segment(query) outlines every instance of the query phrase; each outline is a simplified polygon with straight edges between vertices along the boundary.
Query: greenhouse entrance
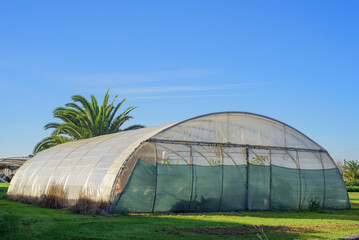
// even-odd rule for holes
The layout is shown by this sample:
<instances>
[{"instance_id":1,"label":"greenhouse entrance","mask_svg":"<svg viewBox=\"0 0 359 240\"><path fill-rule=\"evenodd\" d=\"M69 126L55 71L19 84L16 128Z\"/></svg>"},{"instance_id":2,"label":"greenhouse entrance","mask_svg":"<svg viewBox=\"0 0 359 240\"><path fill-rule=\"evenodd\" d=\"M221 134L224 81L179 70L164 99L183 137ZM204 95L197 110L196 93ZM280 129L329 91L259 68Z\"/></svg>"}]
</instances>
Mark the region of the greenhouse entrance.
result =
<instances>
[{"instance_id":1,"label":"greenhouse entrance","mask_svg":"<svg viewBox=\"0 0 359 240\"><path fill-rule=\"evenodd\" d=\"M322 150L302 149L293 149L277 147L246 146L230 144L213 144L197 142L155 141L150 140L142 145L134 156L137 160L125 185L120 188L112 206L111 212L203 212L282 209L307 209L310 199L316 199L323 208L331 208L331 194L325 188L324 179L328 174L335 178L329 181L333 184L341 184L339 171L335 169L324 170L321 166L319 170L310 170L300 169L299 162L299 156L302 162L309 159L322 166L322 158L327 156Z\"/></svg>"}]
</instances>

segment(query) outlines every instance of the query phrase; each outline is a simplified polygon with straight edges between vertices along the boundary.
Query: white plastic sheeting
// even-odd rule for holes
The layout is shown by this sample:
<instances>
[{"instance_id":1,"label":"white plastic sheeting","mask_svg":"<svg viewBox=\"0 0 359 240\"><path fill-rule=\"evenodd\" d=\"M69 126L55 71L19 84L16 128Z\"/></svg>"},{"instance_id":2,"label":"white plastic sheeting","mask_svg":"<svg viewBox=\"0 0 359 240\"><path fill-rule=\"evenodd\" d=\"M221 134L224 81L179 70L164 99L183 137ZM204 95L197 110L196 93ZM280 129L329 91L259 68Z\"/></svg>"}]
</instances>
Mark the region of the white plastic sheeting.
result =
<instances>
[{"instance_id":1,"label":"white plastic sheeting","mask_svg":"<svg viewBox=\"0 0 359 240\"><path fill-rule=\"evenodd\" d=\"M307 169L327 169L336 167L329 155L316 143L301 133L285 124L269 118L249 113L231 112L212 114L201 116L181 122L106 135L88 139L66 143L41 152L27 162L18 170L9 187L8 194L38 197L46 193L52 185L61 185L67 193L69 199L77 199L82 192L94 200L104 200L108 202L117 178L127 182L127 178L119 178L120 170L135 150L143 142L147 140L156 141L171 141L232 144L241 144L257 146L292 148L288 150L251 149L249 153L249 160L256 162L264 161L264 165L272 164L285 167ZM179 164L186 164L190 161L189 148L182 146L174 152L172 147L163 142L158 144L158 161L166 161L170 159ZM206 165L209 159L214 161L219 157L214 146L192 146L192 151L197 165ZM223 148L223 156L225 165L240 164L246 164L245 149L241 147L236 148ZM297 152L293 149L306 149L314 152ZM128 168L127 175L132 171ZM127 164L134 166L133 162Z\"/></svg>"},{"instance_id":2,"label":"white plastic sheeting","mask_svg":"<svg viewBox=\"0 0 359 240\"><path fill-rule=\"evenodd\" d=\"M218 113L220 114L208 115L202 117L194 118L183 122L161 133L154 137L155 139L168 140L196 141L203 142L225 143L238 144L243 144L263 146L272 146L292 148L302 148L306 149L321 150L320 146L301 133L285 124L269 118L257 115L246 113Z\"/></svg>"},{"instance_id":3,"label":"white plastic sheeting","mask_svg":"<svg viewBox=\"0 0 359 240\"><path fill-rule=\"evenodd\" d=\"M26 162L15 175L9 187L8 194L13 195L23 195L27 196L38 197L46 193L49 187L53 185L61 185L67 193L69 199L77 199L81 193L85 194L95 200L103 200L108 201L116 176L123 163L140 143L173 124L173 123L155 127L151 127L111 134L88 139L65 143L40 152L34 157Z\"/></svg>"}]
</instances>

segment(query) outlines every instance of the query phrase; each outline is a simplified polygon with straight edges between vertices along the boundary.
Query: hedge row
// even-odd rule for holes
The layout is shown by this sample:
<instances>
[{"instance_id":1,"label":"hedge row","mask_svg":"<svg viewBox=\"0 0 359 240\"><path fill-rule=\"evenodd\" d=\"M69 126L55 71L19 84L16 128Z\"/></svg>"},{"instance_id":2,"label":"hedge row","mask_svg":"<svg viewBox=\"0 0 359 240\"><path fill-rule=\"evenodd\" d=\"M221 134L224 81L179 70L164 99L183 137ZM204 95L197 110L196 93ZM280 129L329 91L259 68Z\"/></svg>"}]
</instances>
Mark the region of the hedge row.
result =
<instances>
[{"instance_id":1,"label":"hedge row","mask_svg":"<svg viewBox=\"0 0 359 240\"><path fill-rule=\"evenodd\" d=\"M348 192L359 192L359 186L346 186Z\"/></svg>"},{"instance_id":2,"label":"hedge row","mask_svg":"<svg viewBox=\"0 0 359 240\"><path fill-rule=\"evenodd\" d=\"M359 186L359 181L357 180L355 181L347 181L345 182L346 186Z\"/></svg>"}]
</instances>

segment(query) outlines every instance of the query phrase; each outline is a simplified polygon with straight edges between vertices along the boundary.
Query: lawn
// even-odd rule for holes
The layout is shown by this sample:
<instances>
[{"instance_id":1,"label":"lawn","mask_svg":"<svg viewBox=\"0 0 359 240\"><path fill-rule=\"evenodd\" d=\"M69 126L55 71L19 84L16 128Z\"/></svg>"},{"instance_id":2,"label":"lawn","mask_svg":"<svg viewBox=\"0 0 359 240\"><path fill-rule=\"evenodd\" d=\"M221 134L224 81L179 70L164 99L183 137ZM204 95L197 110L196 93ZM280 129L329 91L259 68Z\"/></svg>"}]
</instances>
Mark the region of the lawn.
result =
<instances>
[{"instance_id":1,"label":"lawn","mask_svg":"<svg viewBox=\"0 0 359 240\"><path fill-rule=\"evenodd\" d=\"M260 231L265 233L269 239L324 239L345 237L359 233L359 193L350 193L352 209L348 210L327 210L318 212L300 211L276 211L254 212L218 213L180 214L124 214L109 216L97 216L77 215L68 211L42 208L37 206L24 204L0 198L0 235L2 239L181 239L185 238L192 239L260 239L257 235L259 231L252 226L261 225ZM4 195L8 185L0 183L0 195ZM265 239L262 232L261 238Z\"/></svg>"}]
</instances>

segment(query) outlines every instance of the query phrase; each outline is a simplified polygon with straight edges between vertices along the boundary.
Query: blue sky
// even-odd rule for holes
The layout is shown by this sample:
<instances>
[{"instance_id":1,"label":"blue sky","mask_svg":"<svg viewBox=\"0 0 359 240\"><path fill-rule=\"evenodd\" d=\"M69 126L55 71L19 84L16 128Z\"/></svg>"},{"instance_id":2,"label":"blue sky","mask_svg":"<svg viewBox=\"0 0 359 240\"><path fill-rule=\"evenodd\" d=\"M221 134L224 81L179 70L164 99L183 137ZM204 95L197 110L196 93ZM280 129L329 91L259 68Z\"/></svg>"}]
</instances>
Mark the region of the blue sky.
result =
<instances>
[{"instance_id":1,"label":"blue sky","mask_svg":"<svg viewBox=\"0 0 359 240\"><path fill-rule=\"evenodd\" d=\"M182 120L202 114L221 111L247 111L269 116L284 122L303 132L328 150L335 160L344 159L359 159L359 1L353 1L29 1L0 1L0 157L29 155L36 143L50 134L42 128L47 123L53 121L52 110L70 101L70 97L75 94L103 96L109 87L111 96L117 94L128 99L127 106L138 106L129 124L141 123L149 126Z\"/></svg>"}]
</instances>

